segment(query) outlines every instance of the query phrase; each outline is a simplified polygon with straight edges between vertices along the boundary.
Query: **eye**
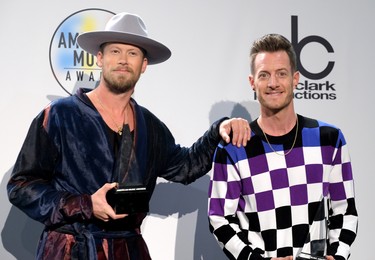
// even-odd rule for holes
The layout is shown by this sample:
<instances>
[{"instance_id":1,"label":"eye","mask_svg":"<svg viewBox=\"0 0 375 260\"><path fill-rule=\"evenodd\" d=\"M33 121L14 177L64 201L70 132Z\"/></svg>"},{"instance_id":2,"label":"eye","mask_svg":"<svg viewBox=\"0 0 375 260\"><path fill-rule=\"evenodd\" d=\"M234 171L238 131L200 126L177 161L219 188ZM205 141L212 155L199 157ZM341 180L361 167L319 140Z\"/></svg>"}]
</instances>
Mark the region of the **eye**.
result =
<instances>
[{"instance_id":1,"label":"eye","mask_svg":"<svg viewBox=\"0 0 375 260\"><path fill-rule=\"evenodd\" d=\"M258 75L258 78L264 80L269 79L269 77L270 77L268 73L264 72L260 72Z\"/></svg>"},{"instance_id":2,"label":"eye","mask_svg":"<svg viewBox=\"0 0 375 260\"><path fill-rule=\"evenodd\" d=\"M288 72L286 71L279 71L277 74L278 77L280 78L284 78L288 76Z\"/></svg>"}]
</instances>

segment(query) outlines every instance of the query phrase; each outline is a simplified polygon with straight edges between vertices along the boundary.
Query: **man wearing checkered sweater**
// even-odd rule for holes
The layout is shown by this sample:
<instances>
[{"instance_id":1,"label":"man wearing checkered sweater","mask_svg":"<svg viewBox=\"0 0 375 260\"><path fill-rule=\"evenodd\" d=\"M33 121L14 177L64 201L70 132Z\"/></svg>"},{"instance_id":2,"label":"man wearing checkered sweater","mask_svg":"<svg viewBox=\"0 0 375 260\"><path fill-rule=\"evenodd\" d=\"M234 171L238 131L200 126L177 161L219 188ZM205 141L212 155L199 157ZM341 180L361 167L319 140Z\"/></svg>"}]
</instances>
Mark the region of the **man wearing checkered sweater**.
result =
<instances>
[{"instance_id":1,"label":"man wearing checkered sweater","mask_svg":"<svg viewBox=\"0 0 375 260\"><path fill-rule=\"evenodd\" d=\"M251 49L251 74L249 78L251 86L256 93L261 107L260 117L250 123L252 136L246 147L239 147L229 144L220 144L215 153L209 192L209 208L208 212L211 230L229 259L255 260L260 259L316 259L339 260L348 259L350 255L350 248L356 236L358 220L354 197L354 184L348 147L342 132L332 125L295 114L293 100L293 92L299 81L299 74L296 68L296 56L292 46L286 38L280 35L270 34L255 41Z\"/></svg>"}]
</instances>

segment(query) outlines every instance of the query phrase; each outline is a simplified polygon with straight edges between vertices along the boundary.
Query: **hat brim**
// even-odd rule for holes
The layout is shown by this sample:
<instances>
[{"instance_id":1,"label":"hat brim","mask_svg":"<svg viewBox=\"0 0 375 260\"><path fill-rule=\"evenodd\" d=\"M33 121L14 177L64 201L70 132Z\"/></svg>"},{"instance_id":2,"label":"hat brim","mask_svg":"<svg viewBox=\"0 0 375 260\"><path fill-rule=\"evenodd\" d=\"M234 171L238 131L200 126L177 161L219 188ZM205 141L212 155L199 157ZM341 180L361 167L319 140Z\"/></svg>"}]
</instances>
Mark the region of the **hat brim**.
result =
<instances>
[{"instance_id":1,"label":"hat brim","mask_svg":"<svg viewBox=\"0 0 375 260\"><path fill-rule=\"evenodd\" d=\"M96 55L100 49L100 46L105 43L113 42L129 44L134 45L145 50L146 52L146 56L150 65L160 63L165 61L171 57L171 51L166 46L152 39L138 35L128 33L108 31L97 31L93 32L87 32L79 35L77 39L79 46L87 52Z\"/></svg>"}]
</instances>

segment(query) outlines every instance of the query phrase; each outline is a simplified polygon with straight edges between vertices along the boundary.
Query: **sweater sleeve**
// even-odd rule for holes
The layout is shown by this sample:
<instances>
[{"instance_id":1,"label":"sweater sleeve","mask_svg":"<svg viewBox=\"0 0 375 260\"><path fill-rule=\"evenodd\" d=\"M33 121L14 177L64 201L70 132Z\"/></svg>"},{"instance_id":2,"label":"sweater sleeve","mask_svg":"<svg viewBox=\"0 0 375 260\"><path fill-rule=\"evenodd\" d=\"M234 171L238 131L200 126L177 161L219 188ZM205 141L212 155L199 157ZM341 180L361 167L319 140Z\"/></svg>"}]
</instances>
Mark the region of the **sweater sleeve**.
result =
<instances>
[{"instance_id":1,"label":"sweater sleeve","mask_svg":"<svg viewBox=\"0 0 375 260\"><path fill-rule=\"evenodd\" d=\"M271 259L262 257L263 251L259 248L253 246L248 240L246 230L242 230L239 225L241 218L246 218L246 215L241 213L241 206L243 206L241 195L241 179L239 175L239 166L235 159L230 157L225 148L220 144L215 153L214 158L213 169L210 181L209 194L208 211L210 230L214 235L226 255L231 259L252 259L250 260Z\"/></svg>"},{"instance_id":2,"label":"sweater sleeve","mask_svg":"<svg viewBox=\"0 0 375 260\"><path fill-rule=\"evenodd\" d=\"M338 259L348 259L350 255L350 248L356 237L358 222L358 216L355 204L354 182L350 158L347 144L341 131L339 130L330 177L329 191L331 202L330 200L329 219L329 245L327 255L334 255Z\"/></svg>"}]
</instances>

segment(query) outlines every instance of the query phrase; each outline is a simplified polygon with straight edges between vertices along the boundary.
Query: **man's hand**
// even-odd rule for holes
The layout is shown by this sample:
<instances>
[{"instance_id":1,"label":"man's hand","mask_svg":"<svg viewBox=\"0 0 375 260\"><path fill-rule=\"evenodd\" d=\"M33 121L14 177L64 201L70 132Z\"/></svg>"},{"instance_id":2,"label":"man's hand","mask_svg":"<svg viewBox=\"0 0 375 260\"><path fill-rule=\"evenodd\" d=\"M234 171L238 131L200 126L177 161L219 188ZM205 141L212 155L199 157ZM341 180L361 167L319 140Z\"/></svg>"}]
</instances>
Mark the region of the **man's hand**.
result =
<instances>
[{"instance_id":1,"label":"man's hand","mask_svg":"<svg viewBox=\"0 0 375 260\"><path fill-rule=\"evenodd\" d=\"M327 255L326 258L328 260L335 260L333 256Z\"/></svg>"},{"instance_id":2,"label":"man's hand","mask_svg":"<svg viewBox=\"0 0 375 260\"><path fill-rule=\"evenodd\" d=\"M106 199L106 195L108 191L117 186L117 183L106 183L99 189L93 194L92 193L91 198L93 206L93 213L95 217L101 220L106 222L112 219L114 220L123 218L127 216L127 214L116 214L113 209L108 203Z\"/></svg>"},{"instance_id":3,"label":"man's hand","mask_svg":"<svg viewBox=\"0 0 375 260\"><path fill-rule=\"evenodd\" d=\"M227 143L231 142L232 141L232 144L237 146L240 147L241 145L246 146L248 140L250 140L250 130L249 123L247 120L240 118L231 118L233 119L228 119L224 121L220 124L219 132L223 140ZM232 139L230 141L230 136L229 136L232 131Z\"/></svg>"}]
</instances>

